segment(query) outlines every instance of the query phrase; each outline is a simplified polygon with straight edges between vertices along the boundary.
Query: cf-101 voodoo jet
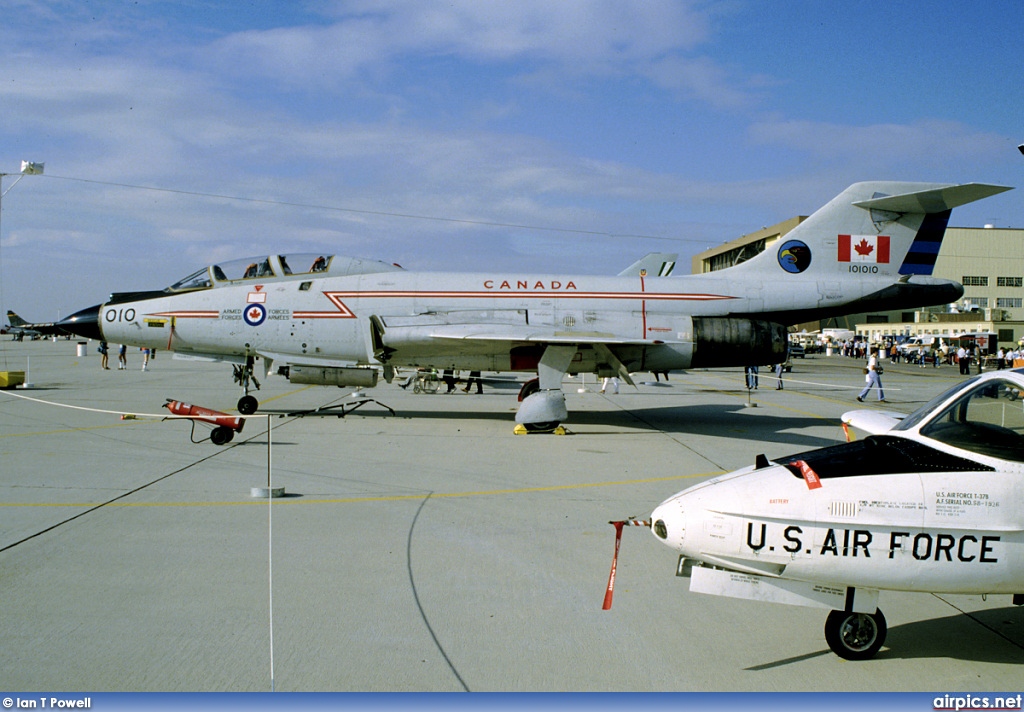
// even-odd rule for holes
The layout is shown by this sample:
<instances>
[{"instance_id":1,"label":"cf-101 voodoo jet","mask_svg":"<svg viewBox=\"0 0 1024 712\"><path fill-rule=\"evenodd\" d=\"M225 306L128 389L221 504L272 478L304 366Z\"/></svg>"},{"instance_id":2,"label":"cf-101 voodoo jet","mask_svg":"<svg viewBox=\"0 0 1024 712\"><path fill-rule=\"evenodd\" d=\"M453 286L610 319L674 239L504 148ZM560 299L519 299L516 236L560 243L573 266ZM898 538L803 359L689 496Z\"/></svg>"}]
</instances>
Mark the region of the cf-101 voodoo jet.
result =
<instances>
[{"instance_id":1,"label":"cf-101 voodoo jet","mask_svg":"<svg viewBox=\"0 0 1024 712\"><path fill-rule=\"evenodd\" d=\"M649 524L656 538L681 552L676 574L690 578L690 591L756 600L833 609L825 622L825 637L833 652L849 660L873 657L886 641L886 620L877 606L880 590L970 594L1012 594L1013 604L1024 605L1024 516L1019 505L1024 494L1024 369L997 371L962 381L905 418L877 411L852 411L841 416L844 423L872 434L868 438L770 461L761 454L753 466L693 486L664 501L653 511ZM625 522L616 522L619 536Z\"/></svg>"},{"instance_id":2,"label":"cf-101 voodoo jet","mask_svg":"<svg viewBox=\"0 0 1024 712\"><path fill-rule=\"evenodd\" d=\"M561 384L565 374L617 375L631 385L630 372L777 363L786 359L787 324L867 310L904 309L956 301L964 290L958 282L930 277L952 208L1010 189L994 185L868 182L852 185L761 254L729 269L706 274L661 277L629 270L618 276L515 273L498 269L480 273L419 273L381 262L339 256L285 255L209 266L158 292L114 293L106 303L80 311L60 324L82 336L171 351L180 356L232 362L245 393L237 407L245 415L259 407L248 388L260 359L264 375L273 368L296 383L362 387L376 386L380 372L390 383L397 367L536 372L538 376L522 393L516 421L529 431L552 431L568 416Z\"/></svg>"}]
</instances>

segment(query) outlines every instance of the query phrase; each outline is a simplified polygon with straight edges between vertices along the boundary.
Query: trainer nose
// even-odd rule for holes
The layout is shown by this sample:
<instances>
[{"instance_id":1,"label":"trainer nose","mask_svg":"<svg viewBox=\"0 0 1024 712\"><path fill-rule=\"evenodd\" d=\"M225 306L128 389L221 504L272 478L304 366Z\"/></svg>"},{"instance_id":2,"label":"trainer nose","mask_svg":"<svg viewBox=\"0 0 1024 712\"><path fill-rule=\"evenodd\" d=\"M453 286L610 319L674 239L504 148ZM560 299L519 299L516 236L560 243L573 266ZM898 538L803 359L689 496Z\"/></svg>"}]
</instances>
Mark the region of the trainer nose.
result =
<instances>
[{"instance_id":1,"label":"trainer nose","mask_svg":"<svg viewBox=\"0 0 1024 712\"><path fill-rule=\"evenodd\" d=\"M104 338L101 331L99 317L101 305L96 305L82 310L56 323L58 327L81 337L100 341Z\"/></svg>"},{"instance_id":2,"label":"trainer nose","mask_svg":"<svg viewBox=\"0 0 1024 712\"><path fill-rule=\"evenodd\" d=\"M673 548L682 549L686 538L687 515L679 494L660 504L651 514L651 529L653 534L665 544Z\"/></svg>"}]
</instances>

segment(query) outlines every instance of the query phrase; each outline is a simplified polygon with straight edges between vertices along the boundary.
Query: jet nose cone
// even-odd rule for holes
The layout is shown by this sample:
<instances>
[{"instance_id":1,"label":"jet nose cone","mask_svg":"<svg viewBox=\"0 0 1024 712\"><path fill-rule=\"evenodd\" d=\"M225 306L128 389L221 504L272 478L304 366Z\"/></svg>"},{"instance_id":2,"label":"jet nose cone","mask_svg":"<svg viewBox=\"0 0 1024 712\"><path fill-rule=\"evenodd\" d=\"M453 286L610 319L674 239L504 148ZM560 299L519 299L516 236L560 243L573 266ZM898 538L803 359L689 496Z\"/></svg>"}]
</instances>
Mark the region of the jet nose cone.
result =
<instances>
[{"instance_id":1,"label":"jet nose cone","mask_svg":"<svg viewBox=\"0 0 1024 712\"><path fill-rule=\"evenodd\" d=\"M681 550L686 533L686 518L684 510L677 498L671 498L660 505L651 513L651 529L653 534L666 545Z\"/></svg>"},{"instance_id":2,"label":"jet nose cone","mask_svg":"<svg viewBox=\"0 0 1024 712\"><path fill-rule=\"evenodd\" d=\"M666 540L668 537L668 525L665 517L672 518L667 514L664 506L660 506L651 513L651 527L652 531L659 539Z\"/></svg>"},{"instance_id":3,"label":"jet nose cone","mask_svg":"<svg viewBox=\"0 0 1024 712\"><path fill-rule=\"evenodd\" d=\"M78 336L100 341L104 339L100 329L100 321L99 317L101 304L81 310L57 323L56 326Z\"/></svg>"}]
</instances>

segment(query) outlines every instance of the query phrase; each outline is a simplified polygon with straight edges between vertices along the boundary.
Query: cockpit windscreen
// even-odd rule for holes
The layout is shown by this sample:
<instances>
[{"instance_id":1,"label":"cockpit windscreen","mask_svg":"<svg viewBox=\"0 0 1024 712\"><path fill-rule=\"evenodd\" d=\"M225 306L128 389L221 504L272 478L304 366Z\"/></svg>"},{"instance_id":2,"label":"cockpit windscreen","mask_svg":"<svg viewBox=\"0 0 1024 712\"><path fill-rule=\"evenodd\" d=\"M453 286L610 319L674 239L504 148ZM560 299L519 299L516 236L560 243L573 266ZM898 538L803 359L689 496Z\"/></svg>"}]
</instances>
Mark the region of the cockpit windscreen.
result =
<instances>
[{"instance_id":1,"label":"cockpit windscreen","mask_svg":"<svg viewBox=\"0 0 1024 712\"><path fill-rule=\"evenodd\" d=\"M334 255L322 255L314 253L295 253L284 255L275 255L267 257L243 258L208 266L180 280L167 289L171 292L179 292L206 289L218 284L254 279L267 280L284 276L327 272Z\"/></svg>"},{"instance_id":2,"label":"cockpit windscreen","mask_svg":"<svg viewBox=\"0 0 1024 712\"><path fill-rule=\"evenodd\" d=\"M1024 462L1024 394L1018 384L1012 381L998 379L980 383L966 392L920 428L920 434L931 439L973 452L1016 462Z\"/></svg>"}]
</instances>

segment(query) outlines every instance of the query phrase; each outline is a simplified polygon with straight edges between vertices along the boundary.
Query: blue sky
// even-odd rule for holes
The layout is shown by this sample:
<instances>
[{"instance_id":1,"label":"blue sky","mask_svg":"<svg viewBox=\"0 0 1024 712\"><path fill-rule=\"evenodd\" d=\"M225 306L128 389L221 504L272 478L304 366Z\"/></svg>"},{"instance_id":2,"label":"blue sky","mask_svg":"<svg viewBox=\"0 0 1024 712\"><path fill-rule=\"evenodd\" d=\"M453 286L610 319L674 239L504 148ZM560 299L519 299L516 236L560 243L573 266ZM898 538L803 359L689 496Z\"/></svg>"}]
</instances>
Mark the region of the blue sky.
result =
<instances>
[{"instance_id":1,"label":"blue sky","mask_svg":"<svg viewBox=\"0 0 1024 712\"><path fill-rule=\"evenodd\" d=\"M752 1L440 0L96 2L0 0L0 172L18 173L21 159L46 163L46 175L25 178L4 197L0 232L0 309L13 308L30 320L48 320L100 302L112 291L162 288L209 262L272 252L327 252L379 259L417 270L615 273L648 251L679 251L683 270L693 253L798 214L808 214L854 181L876 179L1022 184L1024 158L1015 147L1024 140L1024 56L1019 35L1024 9L1017 0L982 2ZM952 225L1024 227L1024 192L1016 190L954 210Z\"/></svg>"}]
</instances>

